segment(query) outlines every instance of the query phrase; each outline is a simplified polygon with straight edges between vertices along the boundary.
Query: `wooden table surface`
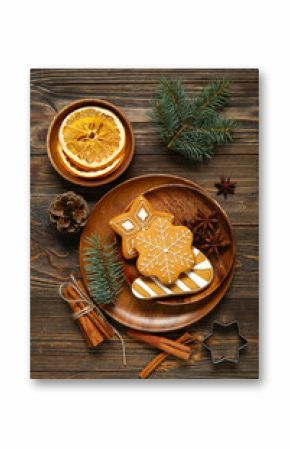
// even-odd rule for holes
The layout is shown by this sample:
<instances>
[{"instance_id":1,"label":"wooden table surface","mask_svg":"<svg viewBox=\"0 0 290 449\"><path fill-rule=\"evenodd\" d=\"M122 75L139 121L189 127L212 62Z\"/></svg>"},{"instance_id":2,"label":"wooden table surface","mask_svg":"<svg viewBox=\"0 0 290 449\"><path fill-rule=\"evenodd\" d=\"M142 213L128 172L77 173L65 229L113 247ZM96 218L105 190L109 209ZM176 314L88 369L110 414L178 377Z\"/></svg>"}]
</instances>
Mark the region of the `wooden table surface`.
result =
<instances>
[{"instance_id":1,"label":"wooden table surface","mask_svg":"<svg viewBox=\"0 0 290 449\"><path fill-rule=\"evenodd\" d=\"M237 245L237 263L235 275L230 290L220 304L211 314L188 329L203 336L209 333L211 324L215 319L227 322L235 319L239 320L241 333L248 341L248 347L241 351L239 364L224 363L215 366L211 363L209 353L204 348L187 364L176 364L169 360L160 371L154 373L153 378L258 378L258 152L258 71L254 69L238 70L82 70L32 69L31 74L31 377L36 379L137 378L139 370L156 354L155 350L126 337L128 364L125 368L121 363L120 344L116 341L106 342L93 352L87 348L66 304L58 297L58 285L68 279L70 272L78 273L78 239L66 239L56 232L48 220L47 208L55 195L70 190L83 194L91 208L101 196L113 186L129 178L150 173L168 173L186 177L198 183L216 197L215 183L221 175L230 176L237 184L236 194L225 199L219 196L218 200L232 221ZM122 108L132 123L136 139L136 153L132 164L124 175L112 184L104 187L89 190L72 185L62 179L51 166L46 153L46 137L49 124L58 110L71 101L86 97L98 97L114 103ZM217 148L215 157L204 164L185 161L180 155L169 153L164 147L147 115L150 105L150 101L160 76L165 76L181 79L187 91L193 94L197 93L211 80L226 78L232 79L232 95L228 106L223 113L238 120L240 125L231 143ZM182 331L168 335L173 338L179 336ZM123 333L123 326L115 325Z\"/></svg>"}]
</instances>

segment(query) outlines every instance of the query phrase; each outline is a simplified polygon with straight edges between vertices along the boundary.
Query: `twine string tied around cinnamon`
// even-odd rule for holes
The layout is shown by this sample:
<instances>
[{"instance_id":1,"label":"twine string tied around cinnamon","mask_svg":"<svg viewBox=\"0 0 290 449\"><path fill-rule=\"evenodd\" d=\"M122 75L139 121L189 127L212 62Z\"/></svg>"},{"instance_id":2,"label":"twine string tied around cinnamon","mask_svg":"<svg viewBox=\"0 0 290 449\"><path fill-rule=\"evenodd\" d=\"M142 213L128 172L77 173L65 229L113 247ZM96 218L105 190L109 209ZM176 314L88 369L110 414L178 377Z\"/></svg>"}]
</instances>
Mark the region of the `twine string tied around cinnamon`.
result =
<instances>
[{"instance_id":1,"label":"twine string tied around cinnamon","mask_svg":"<svg viewBox=\"0 0 290 449\"><path fill-rule=\"evenodd\" d=\"M89 296L80 289L74 276L72 274L70 275L72 287L76 292L79 296L79 299L67 298L63 293L63 289L67 287L67 283L62 283L59 288L59 293L62 299L66 302L70 303L85 304L83 308L77 312L73 313L73 318L76 320L86 315L92 311L95 310L103 320L107 321L106 320L105 316L97 305ZM116 328L111 325L114 332L118 339L120 340L122 348L122 353L123 365L127 365L126 356L126 349L124 340L122 336Z\"/></svg>"}]
</instances>

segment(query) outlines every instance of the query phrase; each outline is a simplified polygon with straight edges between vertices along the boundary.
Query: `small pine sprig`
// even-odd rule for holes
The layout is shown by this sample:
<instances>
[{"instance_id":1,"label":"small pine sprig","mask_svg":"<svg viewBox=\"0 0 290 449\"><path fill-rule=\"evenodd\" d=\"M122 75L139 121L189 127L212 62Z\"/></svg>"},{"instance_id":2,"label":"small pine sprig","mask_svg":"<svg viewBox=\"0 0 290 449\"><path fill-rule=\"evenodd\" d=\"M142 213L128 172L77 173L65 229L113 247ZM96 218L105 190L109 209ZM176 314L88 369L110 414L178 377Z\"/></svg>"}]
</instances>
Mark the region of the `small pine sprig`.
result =
<instances>
[{"instance_id":1,"label":"small pine sprig","mask_svg":"<svg viewBox=\"0 0 290 449\"><path fill-rule=\"evenodd\" d=\"M85 239L84 258L85 269L89 292L93 300L97 303L102 305L114 302L121 290L124 281L123 268L123 263L119 260L116 240L109 244L103 243L97 234L96 234Z\"/></svg>"},{"instance_id":2,"label":"small pine sprig","mask_svg":"<svg viewBox=\"0 0 290 449\"><path fill-rule=\"evenodd\" d=\"M152 102L152 109L150 116L157 126L161 138L165 143L168 149L171 149L179 153L188 158L199 161L209 159L213 156L215 145L226 143L232 139L232 133L237 126L236 121L221 116L218 111L225 105L230 95L230 83L227 79L214 82L205 87L199 96L193 99L189 98L185 92L180 81L181 80L173 81L163 78L160 83Z\"/></svg>"}]
</instances>

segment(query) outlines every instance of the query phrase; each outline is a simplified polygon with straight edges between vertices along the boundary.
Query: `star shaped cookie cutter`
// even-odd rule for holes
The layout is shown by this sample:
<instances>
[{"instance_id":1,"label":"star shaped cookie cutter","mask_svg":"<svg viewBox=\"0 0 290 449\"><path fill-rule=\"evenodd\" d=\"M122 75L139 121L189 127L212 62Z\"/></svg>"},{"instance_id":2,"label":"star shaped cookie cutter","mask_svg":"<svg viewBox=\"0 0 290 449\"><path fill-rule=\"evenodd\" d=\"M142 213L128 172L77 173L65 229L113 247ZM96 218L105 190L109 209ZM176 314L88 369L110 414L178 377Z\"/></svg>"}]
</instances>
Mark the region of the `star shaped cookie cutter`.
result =
<instances>
[{"instance_id":1,"label":"star shaped cookie cutter","mask_svg":"<svg viewBox=\"0 0 290 449\"><path fill-rule=\"evenodd\" d=\"M245 337L241 335L239 322L238 320L234 320L227 323L222 322L214 320L211 326L211 330L209 334L204 338L203 346L210 352L211 358L211 362L216 365L225 362L235 363L235 364L239 363L239 352L243 349L248 345L248 341ZM209 339L214 336L217 326L224 330L230 329L230 327L236 327L236 334L240 340L240 344L236 343L235 355L231 357L225 355L226 351L226 341L224 344L223 349L217 349L219 350L214 349L213 345L210 345L208 342ZM219 352L224 354L217 356Z\"/></svg>"}]
</instances>

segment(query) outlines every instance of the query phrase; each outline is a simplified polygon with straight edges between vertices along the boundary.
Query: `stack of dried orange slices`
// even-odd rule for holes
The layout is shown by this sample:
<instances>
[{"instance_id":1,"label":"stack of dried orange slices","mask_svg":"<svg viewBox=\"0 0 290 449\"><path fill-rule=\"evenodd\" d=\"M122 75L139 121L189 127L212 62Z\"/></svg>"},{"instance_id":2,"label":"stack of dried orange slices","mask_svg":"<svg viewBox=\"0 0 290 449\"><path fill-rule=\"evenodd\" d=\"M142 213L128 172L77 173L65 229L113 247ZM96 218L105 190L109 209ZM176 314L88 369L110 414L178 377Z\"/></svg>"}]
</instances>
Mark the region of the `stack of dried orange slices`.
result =
<instances>
[{"instance_id":1,"label":"stack of dried orange slices","mask_svg":"<svg viewBox=\"0 0 290 449\"><path fill-rule=\"evenodd\" d=\"M110 110L100 107L90 106L77 109L70 113L63 121L59 130L59 138L58 153L60 161L64 168L70 173L75 176L88 179L102 178L114 172L122 163L125 155L126 134L124 126L118 116Z\"/></svg>"}]
</instances>

